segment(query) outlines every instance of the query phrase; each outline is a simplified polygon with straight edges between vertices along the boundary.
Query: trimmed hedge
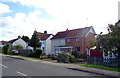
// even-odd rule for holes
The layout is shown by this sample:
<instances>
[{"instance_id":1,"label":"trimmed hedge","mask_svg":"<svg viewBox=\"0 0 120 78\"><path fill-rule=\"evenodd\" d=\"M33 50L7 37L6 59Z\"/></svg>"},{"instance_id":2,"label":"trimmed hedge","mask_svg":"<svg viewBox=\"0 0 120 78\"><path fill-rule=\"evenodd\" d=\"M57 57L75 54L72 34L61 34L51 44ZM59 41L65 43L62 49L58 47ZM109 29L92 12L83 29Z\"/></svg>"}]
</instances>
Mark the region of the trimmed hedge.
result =
<instances>
[{"instance_id":1,"label":"trimmed hedge","mask_svg":"<svg viewBox=\"0 0 120 78\"><path fill-rule=\"evenodd\" d=\"M29 54L29 57L40 58L41 53L42 55L42 50L40 49L36 49L35 52Z\"/></svg>"}]
</instances>

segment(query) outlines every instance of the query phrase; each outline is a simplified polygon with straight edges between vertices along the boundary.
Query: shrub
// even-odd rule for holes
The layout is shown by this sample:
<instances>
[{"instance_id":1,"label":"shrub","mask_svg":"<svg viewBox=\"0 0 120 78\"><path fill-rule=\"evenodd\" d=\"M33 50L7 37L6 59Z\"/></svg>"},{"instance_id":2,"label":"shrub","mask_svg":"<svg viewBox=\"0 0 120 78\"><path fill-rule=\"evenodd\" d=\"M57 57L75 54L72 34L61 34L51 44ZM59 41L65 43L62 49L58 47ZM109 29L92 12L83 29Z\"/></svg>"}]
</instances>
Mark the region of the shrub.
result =
<instances>
[{"instance_id":1,"label":"shrub","mask_svg":"<svg viewBox=\"0 0 120 78\"><path fill-rule=\"evenodd\" d=\"M85 53L81 52L77 52L78 58L85 59L87 58L87 55Z\"/></svg>"},{"instance_id":2,"label":"shrub","mask_svg":"<svg viewBox=\"0 0 120 78\"><path fill-rule=\"evenodd\" d=\"M64 53L60 53L58 56L57 61L63 63L68 63L69 61L69 57L66 53L62 52Z\"/></svg>"},{"instance_id":3,"label":"shrub","mask_svg":"<svg viewBox=\"0 0 120 78\"><path fill-rule=\"evenodd\" d=\"M42 55L42 50L40 49L36 49L35 52L29 54L29 57L40 58L41 53Z\"/></svg>"},{"instance_id":4,"label":"shrub","mask_svg":"<svg viewBox=\"0 0 120 78\"><path fill-rule=\"evenodd\" d=\"M34 53L31 53L27 56L30 57L34 57Z\"/></svg>"},{"instance_id":5,"label":"shrub","mask_svg":"<svg viewBox=\"0 0 120 78\"><path fill-rule=\"evenodd\" d=\"M71 55L73 54L67 53L66 53L69 57L69 62L71 63L75 63L79 61L74 57L76 56Z\"/></svg>"},{"instance_id":6,"label":"shrub","mask_svg":"<svg viewBox=\"0 0 120 78\"><path fill-rule=\"evenodd\" d=\"M5 44L7 45L3 46L2 51L4 54L7 54L10 48L10 45L9 44Z\"/></svg>"}]
</instances>

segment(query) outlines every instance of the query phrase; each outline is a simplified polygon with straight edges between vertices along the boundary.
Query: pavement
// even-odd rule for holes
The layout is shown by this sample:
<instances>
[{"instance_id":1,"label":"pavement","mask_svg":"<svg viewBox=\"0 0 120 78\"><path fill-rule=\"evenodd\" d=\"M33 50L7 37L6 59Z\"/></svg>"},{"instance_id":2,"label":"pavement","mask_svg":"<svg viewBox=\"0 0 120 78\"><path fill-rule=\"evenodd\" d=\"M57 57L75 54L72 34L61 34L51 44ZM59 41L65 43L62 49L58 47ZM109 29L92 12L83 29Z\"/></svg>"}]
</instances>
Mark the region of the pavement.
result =
<instances>
[{"instance_id":1,"label":"pavement","mask_svg":"<svg viewBox=\"0 0 120 78\"><path fill-rule=\"evenodd\" d=\"M120 72L115 71L111 71L102 69L93 68L81 66L79 66L79 64L63 63L60 63L49 61L35 60L30 58L26 58L17 56L9 56L5 55L5 56L13 58L22 59L29 61L38 62L50 65L53 65L63 67L74 70L87 72L101 75L113 77L120 77Z\"/></svg>"}]
</instances>

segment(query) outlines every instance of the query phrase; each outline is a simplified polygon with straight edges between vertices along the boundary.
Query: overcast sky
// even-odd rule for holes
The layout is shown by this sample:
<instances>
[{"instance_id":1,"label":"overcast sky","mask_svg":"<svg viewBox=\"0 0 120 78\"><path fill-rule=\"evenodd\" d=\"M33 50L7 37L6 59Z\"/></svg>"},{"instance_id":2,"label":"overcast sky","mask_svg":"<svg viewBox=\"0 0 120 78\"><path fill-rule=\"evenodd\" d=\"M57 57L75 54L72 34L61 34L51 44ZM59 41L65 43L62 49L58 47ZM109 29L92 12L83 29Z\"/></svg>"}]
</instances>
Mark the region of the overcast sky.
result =
<instances>
[{"instance_id":1,"label":"overcast sky","mask_svg":"<svg viewBox=\"0 0 120 78\"><path fill-rule=\"evenodd\" d=\"M50 33L56 34L57 32L66 30L67 28L70 29L75 29L84 27L93 26L97 34L101 33L99 32L107 33L107 28L108 24L113 24L118 21L118 1L120 0L0 0L0 40L10 40L16 38L20 35L20 36L25 35L31 37L35 29L39 32L44 32L44 30L47 30L49 34Z\"/></svg>"}]
</instances>

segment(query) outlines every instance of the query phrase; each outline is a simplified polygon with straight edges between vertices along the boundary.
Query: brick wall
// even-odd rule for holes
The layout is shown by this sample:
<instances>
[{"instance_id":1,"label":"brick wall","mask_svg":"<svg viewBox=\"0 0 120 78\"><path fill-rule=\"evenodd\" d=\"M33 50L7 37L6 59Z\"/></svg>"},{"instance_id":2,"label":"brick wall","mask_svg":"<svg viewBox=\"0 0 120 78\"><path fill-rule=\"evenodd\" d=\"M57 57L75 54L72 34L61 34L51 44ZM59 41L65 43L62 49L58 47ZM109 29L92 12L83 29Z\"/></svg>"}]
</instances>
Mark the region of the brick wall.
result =
<instances>
[{"instance_id":1,"label":"brick wall","mask_svg":"<svg viewBox=\"0 0 120 78\"><path fill-rule=\"evenodd\" d=\"M86 48L89 48L90 46L89 41L94 40L95 40L95 37L93 33L90 33L86 36L88 37L84 37L80 38L80 42L76 42L76 38L70 38L71 40L71 42L67 42L67 38L65 41L65 46L71 46L76 47L80 47L80 51L87 53L86 52Z\"/></svg>"}]
</instances>

